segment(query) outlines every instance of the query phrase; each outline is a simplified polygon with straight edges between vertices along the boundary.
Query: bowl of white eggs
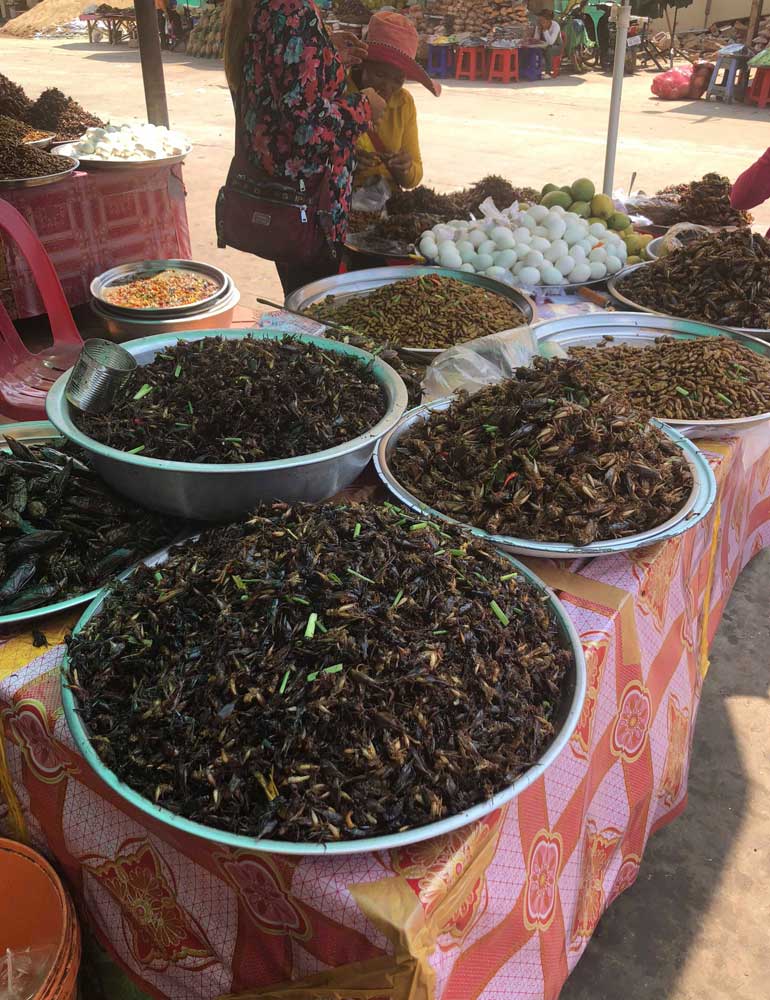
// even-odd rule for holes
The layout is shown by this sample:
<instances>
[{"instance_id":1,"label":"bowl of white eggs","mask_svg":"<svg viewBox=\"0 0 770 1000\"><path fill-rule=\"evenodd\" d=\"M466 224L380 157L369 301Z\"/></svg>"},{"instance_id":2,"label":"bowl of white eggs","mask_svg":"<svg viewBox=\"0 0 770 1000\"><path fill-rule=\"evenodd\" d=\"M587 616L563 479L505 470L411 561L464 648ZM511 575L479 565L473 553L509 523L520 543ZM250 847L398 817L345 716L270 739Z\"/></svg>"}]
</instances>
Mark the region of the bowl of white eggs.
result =
<instances>
[{"instance_id":1,"label":"bowl of white eggs","mask_svg":"<svg viewBox=\"0 0 770 1000\"><path fill-rule=\"evenodd\" d=\"M181 163L192 149L189 140L181 133L161 126L145 123L137 125L106 126L89 128L78 141L57 146L55 152L77 158L84 169L117 169L151 167Z\"/></svg>"},{"instance_id":2,"label":"bowl of white eggs","mask_svg":"<svg viewBox=\"0 0 770 1000\"><path fill-rule=\"evenodd\" d=\"M536 289L573 288L602 282L625 267L627 249L622 237L602 223L589 221L558 206L533 205L522 212L514 208L482 220L454 220L422 233L419 244L420 253L429 261L444 267L482 275L512 286Z\"/></svg>"}]
</instances>

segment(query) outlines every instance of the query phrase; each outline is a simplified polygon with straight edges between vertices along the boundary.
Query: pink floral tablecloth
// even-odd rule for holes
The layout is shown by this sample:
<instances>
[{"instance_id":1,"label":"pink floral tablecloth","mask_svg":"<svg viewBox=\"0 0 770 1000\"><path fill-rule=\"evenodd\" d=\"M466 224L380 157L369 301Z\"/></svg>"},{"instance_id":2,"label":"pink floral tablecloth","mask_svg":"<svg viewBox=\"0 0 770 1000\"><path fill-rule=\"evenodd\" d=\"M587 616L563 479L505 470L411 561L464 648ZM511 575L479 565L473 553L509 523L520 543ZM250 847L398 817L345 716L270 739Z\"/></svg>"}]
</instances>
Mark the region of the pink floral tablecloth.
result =
<instances>
[{"instance_id":1,"label":"pink floral tablecloth","mask_svg":"<svg viewBox=\"0 0 770 1000\"><path fill-rule=\"evenodd\" d=\"M86 303L90 300L89 286L93 278L111 267L138 260L176 258L190 258L191 250L181 166L164 166L132 170L77 172L65 180L52 185L3 191L2 197L21 213L38 236L53 262L71 307ZM42 315L44 307L28 266L13 242L0 234L0 299L14 319Z\"/></svg>"},{"instance_id":2,"label":"pink floral tablecloth","mask_svg":"<svg viewBox=\"0 0 770 1000\"><path fill-rule=\"evenodd\" d=\"M200 1000L236 993L265 1000L439 1000L554 1000L606 909L638 876L648 838L685 808L693 728L708 663L708 648L733 585L746 562L770 542L770 454L763 431L707 446L721 488L711 517L682 538L626 556L568 565L532 564L557 589L581 636L588 660L589 690L582 717L571 742L547 773L509 806L458 832L399 851L326 859L296 859L216 847L177 833L127 807L97 779L74 749L61 709L58 672L62 647L38 651L23 634L9 639L0 650L0 715L5 764L0 761L0 786L6 790L4 826L53 858L99 939L139 988L151 997ZM47 623L48 639L59 640L68 621Z\"/></svg>"}]
</instances>

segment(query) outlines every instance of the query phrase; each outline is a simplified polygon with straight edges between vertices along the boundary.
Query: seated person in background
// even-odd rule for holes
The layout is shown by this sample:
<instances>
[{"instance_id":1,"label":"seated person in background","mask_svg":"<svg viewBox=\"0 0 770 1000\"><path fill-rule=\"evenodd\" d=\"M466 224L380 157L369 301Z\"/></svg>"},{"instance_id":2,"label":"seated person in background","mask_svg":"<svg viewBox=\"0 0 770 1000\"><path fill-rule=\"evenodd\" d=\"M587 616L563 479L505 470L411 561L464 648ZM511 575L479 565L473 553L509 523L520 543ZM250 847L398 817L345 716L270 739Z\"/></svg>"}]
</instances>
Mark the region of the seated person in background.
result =
<instances>
[{"instance_id":1,"label":"seated person in background","mask_svg":"<svg viewBox=\"0 0 770 1000\"><path fill-rule=\"evenodd\" d=\"M440 93L440 85L434 82L415 60L418 44L418 35L413 23L400 13L382 11L374 14L370 21L367 37L368 55L362 64L350 71L350 90L374 89L386 102L386 110L375 130L359 139L356 149L357 167L354 184L357 189L383 176L392 187L413 188L419 185L424 174L419 144L416 108L413 96L403 87L406 80L418 81L437 97Z\"/></svg>"},{"instance_id":2,"label":"seated person in background","mask_svg":"<svg viewBox=\"0 0 770 1000\"><path fill-rule=\"evenodd\" d=\"M560 24L554 20L553 10L545 9L538 16L538 21L534 35L534 39L543 43L546 70L553 76L558 75L551 71L554 58L562 55L563 49Z\"/></svg>"}]
</instances>

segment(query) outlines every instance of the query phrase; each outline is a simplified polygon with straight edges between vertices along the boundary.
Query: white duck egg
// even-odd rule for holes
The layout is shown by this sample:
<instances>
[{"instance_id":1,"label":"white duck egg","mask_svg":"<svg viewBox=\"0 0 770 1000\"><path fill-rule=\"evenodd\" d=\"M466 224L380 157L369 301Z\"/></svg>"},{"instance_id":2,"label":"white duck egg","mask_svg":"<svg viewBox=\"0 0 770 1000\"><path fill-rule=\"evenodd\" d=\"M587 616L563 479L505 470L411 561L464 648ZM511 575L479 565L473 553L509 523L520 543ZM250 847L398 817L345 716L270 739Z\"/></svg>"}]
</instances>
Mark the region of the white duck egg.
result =
<instances>
[{"instance_id":1,"label":"white duck egg","mask_svg":"<svg viewBox=\"0 0 770 1000\"><path fill-rule=\"evenodd\" d=\"M566 210L561 206L557 205L550 208L548 213L552 216L557 215L562 217L566 215Z\"/></svg>"},{"instance_id":2,"label":"white duck egg","mask_svg":"<svg viewBox=\"0 0 770 1000\"><path fill-rule=\"evenodd\" d=\"M577 223L581 218L577 213L566 211L564 217L568 225L571 224Z\"/></svg>"},{"instance_id":3,"label":"white duck egg","mask_svg":"<svg viewBox=\"0 0 770 1000\"><path fill-rule=\"evenodd\" d=\"M543 238L548 236L548 232L547 228L543 225L537 225L533 231L533 238Z\"/></svg>"},{"instance_id":4,"label":"white duck egg","mask_svg":"<svg viewBox=\"0 0 770 1000\"><path fill-rule=\"evenodd\" d=\"M530 245L531 249L544 253L551 245L551 241L543 237L535 236Z\"/></svg>"},{"instance_id":5,"label":"white duck egg","mask_svg":"<svg viewBox=\"0 0 770 1000\"><path fill-rule=\"evenodd\" d=\"M537 223L533 217L529 213L525 213L520 217L521 226L525 228L531 232L537 227Z\"/></svg>"},{"instance_id":6,"label":"white duck egg","mask_svg":"<svg viewBox=\"0 0 770 1000\"><path fill-rule=\"evenodd\" d=\"M564 255L556 261L555 266L561 273L561 274L565 276L569 275L576 265L573 257L569 255Z\"/></svg>"},{"instance_id":7,"label":"white duck egg","mask_svg":"<svg viewBox=\"0 0 770 1000\"><path fill-rule=\"evenodd\" d=\"M590 252L593 246L589 237L587 237L575 245L578 246L583 250L586 255Z\"/></svg>"},{"instance_id":8,"label":"white duck egg","mask_svg":"<svg viewBox=\"0 0 770 1000\"><path fill-rule=\"evenodd\" d=\"M551 285L560 283L563 277L560 271L552 264L545 264L540 270L543 283Z\"/></svg>"},{"instance_id":9,"label":"white duck egg","mask_svg":"<svg viewBox=\"0 0 770 1000\"><path fill-rule=\"evenodd\" d=\"M442 266L451 269L459 269L463 262L459 254L454 246L445 246L439 248L439 260Z\"/></svg>"},{"instance_id":10,"label":"white duck egg","mask_svg":"<svg viewBox=\"0 0 770 1000\"><path fill-rule=\"evenodd\" d=\"M527 243L517 243L514 249L517 254L518 259L523 259L527 254L530 250L530 245Z\"/></svg>"},{"instance_id":11,"label":"white duck egg","mask_svg":"<svg viewBox=\"0 0 770 1000\"><path fill-rule=\"evenodd\" d=\"M469 262L476 254L475 248L471 242L466 240L464 240L457 243L456 248L458 253L459 253L463 263Z\"/></svg>"},{"instance_id":12,"label":"white duck egg","mask_svg":"<svg viewBox=\"0 0 770 1000\"><path fill-rule=\"evenodd\" d=\"M515 239L513 233L509 228L500 226L495 228L490 235L496 245L497 249L502 250L512 249L515 245Z\"/></svg>"},{"instance_id":13,"label":"white duck egg","mask_svg":"<svg viewBox=\"0 0 770 1000\"><path fill-rule=\"evenodd\" d=\"M607 269L604 263L598 261L594 261L589 264L590 270L590 276L592 280L603 279L607 273Z\"/></svg>"},{"instance_id":14,"label":"white duck egg","mask_svg":"<svg viewBox=\"0 0 770 1000\"><path fill-rule=\"evenodd\" d=\"M472 243L474 247L478 249L487 239L486 234L480 229L475 229L468 233L468 241Z\"/></svg>"},{"instance_id":15,"label":"white duck egg","mask_svg":"<svg viewBox=\"0 0 770 1000\"><path fill-rule=\"evenodd\" d=\"M497 280L502 280L505 275L509 273L504 267L492 266L483 273L488 277Z\"/></svg>"},{"instance_id":16,"label":"white duck egg","mask_svg":"<svg viewBox=\"0 0 770 1000\"><path fill-rule=\"evenodd\" d=\"M535 285L540 283L540 273L537 267L525 266L518 272L518 277L521 283L525 285Z\"/></svg>"},{"instance_id":17,"label":"white duck egg","mask_svg":"<svg viewBox=\"0 0 770 1000\"><path fill-rule=\"evenodd\" d=\"M438 247L434 239L425 237L420 241L419 248L421 254L425 257L431 260L435 260L438 256Z\"/></svg>"},{"instance_id":18,"label":"white duck egg","mask_svg":"<svg viewBox=\"0 0 770 1000\"><path fill-rule=\"evenodd\" d=\"M517 244L521 243L525 244L529 244L532 238L532 234L528 228L522 226L516 229L513 234Z\"/></svg>"},{"instance_id":19,"label":"white duck egg","mask_svg":"<svg viewBox=\"0 0 770 1000\"><path fill-rule=\"evenodd\" d=\"M494 259L491 254L483 253L479 253L476 258L475 265L477 272L483 272L494 266Z\"/></svg>"},{"instance_id":20,"label":"white duck egg","mask_svg":"<svg viewBox=\"0 0 770 1000\"><path fill-rule=\"evenodd\" d=\"M613 274L622 269L622 263L620 259L613 255L608 255L606 262L606 266L608 274Z\"/></svg>"},{"instance_id":21,"label":"white duck egg","mask_svg":"<svg viewBox=\"0 0 770 1000\"><path fill-rule=\"evenodd\" d=\"M456 234L454 229L452 227L445 224L436 225L433 230L434 237L436 238L440 245L441 241L445 241L448 240L454 242Z\"/></svg>"},{"instance_id":22,"label":"white duck egg","mask_svg":"<svg viewBox=\"0 0 770 1000\"><path fill-rule=\"evenodd\" d=\"M433 232L432 230L425 230L420 236L420 241L427 239L434 239Z\"/></svg>"},{"instance_id":23,"label":"white duck egg","mask_svg":"<svg viewBox=\"0 0 770 1000\"><path fill-rule=\"evenodd\" d=\"M590 266L588 263L582 262L581 263L577 263L569 275L569 279L571 282L580 283L590 280Z\"/></svg>"},{"instance_id":24,"label":"white duck egg","mask_svg":"<svg viewBox=\"0 0 770 1000\"><path fill-rule=\"evenodd\" d=\"M549 239L554 240L561 239L565 234L567 227L567 223L561 218L557 216L555 217L550 217L546 225L546 229Z\"/></svg>"},{"instance_id":25,"label":"white duck egg","mask_svg":"<svg viewBox=\"0 0 770 1000\"><path fill-rule=\"evenodd\" d=\"M585 262L587 255L581 244L577 243L570 250L570 255L574 258L576 265Z\"/></svg>"},{"instance_id":26,"label":"white duck egg","mask_svg":"<svg viewBox=\"0 0 770 1000\"><path fill-rule=\"evenodd\" d=\"M475 273L475 269L472 263L467 262L462 264L460 270L464 272L471 273Z\"/></svg>"},{"instance_id":27,"label":"white duck egg","mask_svg":"<svg viewBox=\"0 0 770 1000\"><path fill-rule=\"evenodd\" d=\"M538 225L543 223L549 217L549 209L542 205L533 205L527 210L527 214L532 218L533 218Z\"/></svg>"},{"instance_id":28,"label":"white duck egg","mask_svg":"<svg viewBox=\"0 0 770 1000\"><path fill-rule=\"evenodd\" d=\"M589 263L599 262L606 265L608 256L606 251L601 246L596 248L592 249L588 256Z\"/></svg>"},{"instance_id":29,"label":"white duck egg","mask_svg":"<svg viewBox=\"0 0 770 1000\"><path fill-rule=\"evenodd\" d=\"M503 275L500 279L503 283L509 286L513 286L514 282L514 278L512 272L506 269Z\"/></svg>"},{"instance_id":30,"label":"white duck egg","mask_svg":"<svg viewBox=\"0 0 770 1000\"><path fill-rule=\"evenodd\" d=\"M582 228L576 224L568 225L564 234L564 240L571 246L576 243L581 241L585 234Z\"/></svg>"},{"instance_id":31,"label":"white duck egg","mask_svg":"<svg viewBox=\"0 0 770 1000\"><path fill-rule=\"evenodd\" d=\"M509 269L518 261L518 255L514 249L508 249L499 251L493 255L494 263L495 266Z\"/></svg>"},{"instance_id":32,"label":"white duck egg","mask_svg":"<svg viewBox=\"0 0 770 1000\"><path fill-rule=\"evenodd\" d=\"M498 250L503 248L498 247L494 240L488 239L478 247L478 253L492 256L491 255Z\"/></svg>"},{"instance_id":33,"label":"white duck egg","mask_svg":"<svg viewBox=\"0 0 770 1000\"><path fill-rule=\"evenodd\" d=\"M599 238L603 238L607 233L607 229L605 225L601 223L592 223L589 228L590 234Z\"/></svg>"},{"instance_id":34,"label":"white duck egg","mask_svg":"<svg viewBox=\"0 0 770 1000\"><path fill-rule=\"evenodd\" d=\"M539 268L543 265L544 261L543 253L537 250L531 250L527 255L524 262L527 267Z\"/></svg>"},{"instance_id":35,"label":"white duck egg","mask_svg":"<svg viewBox=\"0 0 770 1000\"><path fill-rule=\"evenodd\" d=\"M545 259L553 263L563 256L567 254L569 250L567 243L563 240L559 239L554 241L544 253Z\"/></svg>"}]
</instances>

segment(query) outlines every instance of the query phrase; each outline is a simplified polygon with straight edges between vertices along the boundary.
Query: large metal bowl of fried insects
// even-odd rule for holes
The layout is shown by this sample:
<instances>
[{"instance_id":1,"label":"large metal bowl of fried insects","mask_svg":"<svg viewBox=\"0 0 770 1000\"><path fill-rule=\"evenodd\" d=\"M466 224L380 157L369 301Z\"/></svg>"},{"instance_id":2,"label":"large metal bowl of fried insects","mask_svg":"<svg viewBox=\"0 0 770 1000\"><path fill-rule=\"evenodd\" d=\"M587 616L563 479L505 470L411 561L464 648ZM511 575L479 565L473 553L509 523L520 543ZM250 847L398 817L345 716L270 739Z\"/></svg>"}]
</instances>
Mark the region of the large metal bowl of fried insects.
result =
<instances>
[{"instance_id":1,"label":"large metal bowl of fried insects","mask_svg":"<svg viewBox=\"0 0 770 1000\"><path fill-rule=\"evenodd\" d=\"M188 820L158 805L133 790L102 762L83 723L70 683L69 662L66 654L62 666L61 693L65 717L78 751L89 765L117 796L150 818L178 832L235 849L296 856L338 856L392 850L442 836L479 821L505 806L538 780L566 748L578 724L586 697L586 666L584 653L578 634L561 601L532 571L505 553L501 553L518 573L537 590L544 594L558 626L560 646L572 654L572 668L564 680L560 705L553 719L554 738L538 761L504 790L475 806L455 815L430 824L391 834L358 840L298 843L264 838L258 839L231 833ZM98 614L112 591L106 587L89 606L73 630L75 636ZM144 560L147 566L161 566L169 556L167 551Z\"/></svg>"},{"instance_id":2,"label":"large metal bowl of fried insects","mask_svg":"<svg viewBox=\"0 0 770 1000\"><path fill-rule=\"evenodd\" d=\"M69 373L65 373L51 388L46 401L47 416L63 435L86 451L94 468L116 491L149 508L194 520L229 521L247 514L258 502L276 500L314 502L330 497L350 485L369 462L378 438L397 423L407 406L407 390L400 376L388 365L368 353L344 343L305 335L288 335L280 330L209 331L161 335L125 343L125 348L142 365L150 364L157 354L180 341L196 341L211 335L233 340L248 338L278 340L288 336L330 352L353 356L372 366L372 373L386 395L385 412L381 420L366 433L337 446L306 455L253 463L212 464L174 461L123 452L103 444L81 431L73 419L73 411L65 395Z\"/></svg>"},{"instance_id":3,"label":"large metal bowl of fried insects","mask_svg":"<svg viewBox=\"0 0 770 1000\"><path fill-rule=\"evenodd\" d=\"M491 534L475 526L457 520L435 509L409 491L397 478L391 465L391 459L402 437L418 422L430 419L431 413L448 409L454 401L451 397L424 404L409 411L392 431L382 438L375 453L374 462L378 474L393 495L403 504L427 517L436 518L457 526L507 552L522 556L547 558L596 557L631 551L680 535L689 530L706 517L715 501L717 488L714 474L706 458L695 445L679 432L656 419L651 422L681 449L691 471L693 482L691 493L680 510L665 522L649 530L613 539L594 542L583 546L561 542L547 542L505 535Z\"/></svg>"}]
</instances>

